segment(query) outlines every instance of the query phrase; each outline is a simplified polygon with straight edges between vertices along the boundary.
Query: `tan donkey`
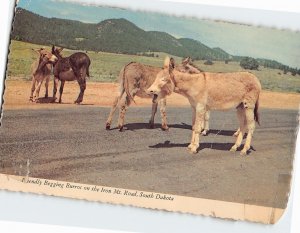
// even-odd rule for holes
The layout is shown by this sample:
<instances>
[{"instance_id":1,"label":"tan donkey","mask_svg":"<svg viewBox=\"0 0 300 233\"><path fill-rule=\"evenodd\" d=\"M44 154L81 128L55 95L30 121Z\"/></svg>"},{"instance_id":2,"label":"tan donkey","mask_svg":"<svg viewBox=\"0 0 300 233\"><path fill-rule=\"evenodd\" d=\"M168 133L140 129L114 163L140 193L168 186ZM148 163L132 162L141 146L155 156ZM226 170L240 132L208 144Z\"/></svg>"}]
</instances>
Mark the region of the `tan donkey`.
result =
<instances>
[{"instance_id":1,"label":"tan donkey","mask_svg":"<svg viewBox=\"0 0 300 233\"><path fill-rule=\"evenodd\" d=\"M110 129L114 113L119 106L119 110L118 127L121 132L123 129L126 110L134 99L135 95L141 98L153 98L153 95L146 94L146 90L151 86L155 79L158 72L161 71L161 68L150 66L135 62L131 62L123 67L119 75L120 90L118 96L115 97L109 116L106 122L106 130ZM166 113L166 97L167 93L161 92L158 97L156 101L152 103L152 110L151 117L149 123L150 128L154 128L154 118L157 111L158 103L158 99L160 102L160 110L162 121L162 126L161 126L163 130L168 130L167 120ZM202 72L201 70L193 65L190 57L186 57L182 62L176 69L182 72L187 73L193 73L193 74Z\"/></svg>"},{"instance_id":2,"label":"tan donkey","mask_svg":"<svg viewBox=\"0 0 300 233\"><path fill-rule=\"evenodd\" d=\"M192 138L188 148L192 153L196 153L199 146L200 133L204 124L205 112L212 110L224 110L232 108L236 108L240 126L240 129L237 131L238 135L235 143L229 151L236 151L241 144L245 133L247 133L246 142L240 154L245 156L251 145L251 141L255 128L255 120L259 123L258 106L258 102L261 89L261 85L256 76L248 72L220 73L216 73L202 72L198 74L190 74L181 72L174 69L174 60L167 57L165 60L164 67L157 75L155 81L147 91L150 94L157 96L161 93L166 93L170 94L174 91L188 98L193 111L192 134Z\"/></svg>"},{"instance_id":3,"label":"tan donkey","mask_svg":"<svg viewBox=\"0 0 300 233\"><path fill-rule=\"evenodd\" d=\"M36 52L37 52L39 56L35 62L31 65L32 80L32 84L30 97L30 101L37 101L38 103L39 94L41 86L45 78L45 90L46 88L45 94L45 98L48 98L48 87L52 69L53 63L57 62L57 57L42 47L41 49L36 50L32 50ZM34 94L35 91L35 96Z\"/></svg>"}]
</instances>

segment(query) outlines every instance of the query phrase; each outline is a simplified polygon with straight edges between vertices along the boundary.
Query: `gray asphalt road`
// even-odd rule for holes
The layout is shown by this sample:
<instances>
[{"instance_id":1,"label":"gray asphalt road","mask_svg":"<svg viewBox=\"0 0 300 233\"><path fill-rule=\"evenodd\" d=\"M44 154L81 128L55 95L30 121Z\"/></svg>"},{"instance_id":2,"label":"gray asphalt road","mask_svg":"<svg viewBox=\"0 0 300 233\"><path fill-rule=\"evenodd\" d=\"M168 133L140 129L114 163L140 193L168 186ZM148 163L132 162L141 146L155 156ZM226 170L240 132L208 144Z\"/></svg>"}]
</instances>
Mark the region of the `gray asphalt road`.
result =
<instances>
[{"instance_id":1,"label":"gray asphalt road","mask_svg":"<svg viewBox=\"0 0 300 233\"><path fill-rule=\"evenodd\" d=\"M213 112L211 118L211 133L207 136L201 138L201 144L199 153L195 155L190 155L186 149L191 136L191 108L168 108L168 116L170 127L169 133L162 131L157 123L155 129L147 129L147 123L151 108L129 108L126 120L127 124L125 132L120 132L116 129L105 131L105 122L110 109L84 106L76 106L72 108L43 110L15 110L5 111L0 132L0 173L26 175L28 170L26 164L30 160L30 176L35 177L58 180L148 191L237 202L285 208L289 189L295 141L295 134L297 123L297 111L289 110L267 110L261 109L261 126L257 126L253 140L253 149L249 155L244 157L228 151L234 142L235 138L231 136L237 127L237 121L234 111L224 112ZM155 121L160 123L159 114Z\"/></svg>"}]
</instances>

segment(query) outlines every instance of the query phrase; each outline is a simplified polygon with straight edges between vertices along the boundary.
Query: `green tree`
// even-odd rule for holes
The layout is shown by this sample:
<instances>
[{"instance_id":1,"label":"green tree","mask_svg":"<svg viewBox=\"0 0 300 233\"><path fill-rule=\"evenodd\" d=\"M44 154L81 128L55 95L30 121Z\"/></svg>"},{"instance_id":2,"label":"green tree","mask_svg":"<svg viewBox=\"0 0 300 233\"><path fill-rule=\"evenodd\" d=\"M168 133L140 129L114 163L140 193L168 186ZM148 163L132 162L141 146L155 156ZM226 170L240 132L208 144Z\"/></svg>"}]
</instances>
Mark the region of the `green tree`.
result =
<instances>
[{"instance_id":1,"label":"green tree","mask_svg":"<svg viewBox=\"0 0 300 233\"><path fill-rule=\"evenodd\" d=\"M247 57L243 58L240 62L240 66L245 69L256 70L258 70L259 65L258 61L253 58L249 57Z\"/></svg>"}]
</instances>

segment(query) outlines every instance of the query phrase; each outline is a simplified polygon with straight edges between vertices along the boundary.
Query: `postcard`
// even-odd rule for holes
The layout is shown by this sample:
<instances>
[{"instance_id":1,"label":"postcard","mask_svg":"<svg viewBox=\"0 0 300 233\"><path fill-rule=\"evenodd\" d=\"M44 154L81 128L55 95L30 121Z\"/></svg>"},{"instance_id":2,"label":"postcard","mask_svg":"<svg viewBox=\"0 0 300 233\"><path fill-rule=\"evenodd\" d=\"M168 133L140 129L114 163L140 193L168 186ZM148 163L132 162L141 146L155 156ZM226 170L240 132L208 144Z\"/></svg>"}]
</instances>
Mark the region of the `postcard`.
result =
<instances>
[{"instance_id":1,"label":"postcard","mask_svg":"<svg viewBox=\"0 0 300 233\"><path fill-rule=\"evenodd\" d=\"M292 177L300 99L299 32L210 19L206 19L119 7L107 4L88 4L83 1L37 0L16 2L15 14L11 33L2 109L3 113L0 130L0 188L5 190L26 192L133 206L161 210L270 224L276 223L284 213L288 202Z\"/></svg>"}]
</instances>

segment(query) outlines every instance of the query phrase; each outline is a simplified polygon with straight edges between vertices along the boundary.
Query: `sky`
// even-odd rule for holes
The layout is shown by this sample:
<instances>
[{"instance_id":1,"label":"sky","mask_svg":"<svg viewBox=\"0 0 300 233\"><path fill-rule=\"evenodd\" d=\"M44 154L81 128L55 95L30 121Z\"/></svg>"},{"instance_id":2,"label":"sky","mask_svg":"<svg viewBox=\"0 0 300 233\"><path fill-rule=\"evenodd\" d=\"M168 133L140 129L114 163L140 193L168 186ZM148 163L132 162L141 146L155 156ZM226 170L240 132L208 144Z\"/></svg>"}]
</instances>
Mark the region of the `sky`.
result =
<instances>
[{"instance_id":1,"label":"sky","mask_svg":"<svg viewBox=\"0 0 300 233\"><path fill-rule=\"evenodd\" d=\"M111 18L124 18L132 22L141 28L147 31L153 30L158 31L164 31L178 38L191 38L199 41L211 47L220 47L230 54L235 55L252 56L250 57L273 59L290 66L300 68L300 33L288 30L281 30L257 26L251 26L234 23L230 23L196 18L196 12L200 16L207 18L209 14L212 19L218 19L218 15L235 15L237 11L241 14L247 14L249 19L254 18L259 18L252 13L259 12L265 16L273 13L267 11L245 11L232 8L221 8L183 3L172 3L168 2L162 3L161 8L157 8L153 0L152 5L147 1L141 1L127 0L131 2L130 9L126 8L126 4L122 3L123 8L115 7L117 3L123 1L114 0L110 1L112 6L94 4L98 1L88 1L95 3L91 5L84 4L73 1L53 0L20 0L18 6L43 16L51 18L52 17L76 20L88 23L97 23L103 20ZM277 12L278 17L282 17L283 21L287 18L298 20L298 15L291 13L280 13L281 15ZM185 12L185 15L180 17L173 15L162 13L164 12L169 13L171 7L174 12ZM148 11L140 10L137 6L142 3L145 3L143 9L149 9ZM234 21L237 22L237 19L230 18ZM153 13L154 10L161 13ZM195 17L187 17L188 14Z\"/></svg>"}]
</instances>

